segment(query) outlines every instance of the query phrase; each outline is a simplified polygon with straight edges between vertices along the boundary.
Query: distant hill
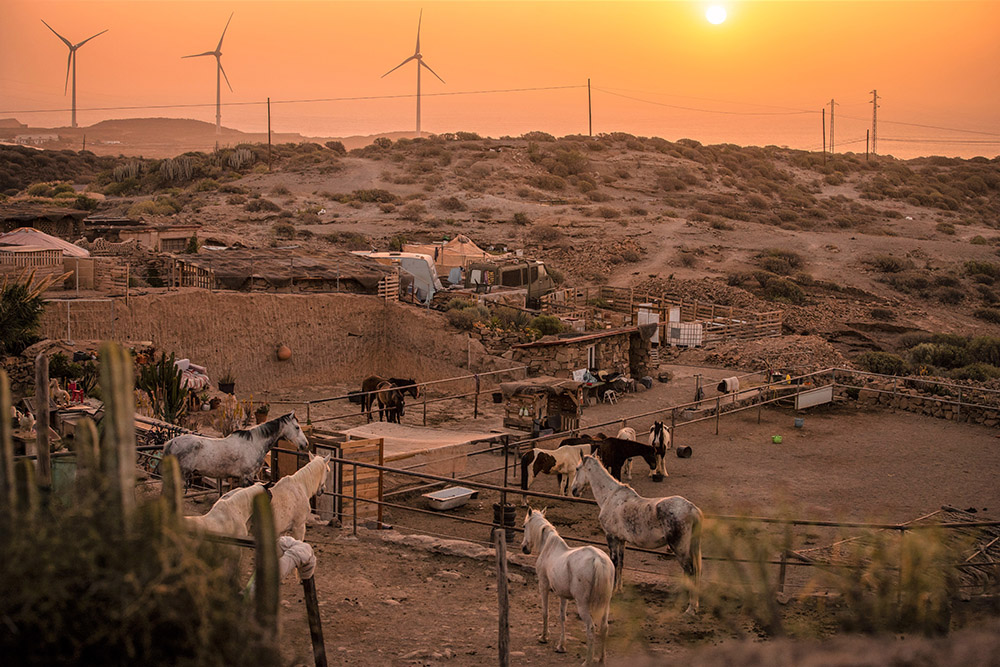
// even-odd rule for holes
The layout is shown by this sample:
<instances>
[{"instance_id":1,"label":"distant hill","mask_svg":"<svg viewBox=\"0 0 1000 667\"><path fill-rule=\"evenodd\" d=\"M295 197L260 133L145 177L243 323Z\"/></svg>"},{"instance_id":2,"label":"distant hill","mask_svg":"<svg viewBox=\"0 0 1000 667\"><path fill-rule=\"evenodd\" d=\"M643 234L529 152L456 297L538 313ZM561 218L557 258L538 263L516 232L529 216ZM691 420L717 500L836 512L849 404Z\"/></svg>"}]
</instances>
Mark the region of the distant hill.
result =
<instances>
[{"instance_id":1,"label":"distant hill","mask_svg":"<svg viewBox=\"0 0 1000 667\"><path fill-rule=\"evenodd\" d=\"M186 152L212 150L216 146L225 147L243 143L266 143L268 138L265 132L254 133L223 127L221 134L216 135L214 123L191 119L161 118L107 119L86 127L61 127L55 128L27 127L15 119L0 119L0 141L13 141L18 134L58 134L59 140L45 143L42 147L55 150L64 149L79 150L85 148L99 155L120 155L159 158L171 157ZM394 140L416 136L413 132L396 132L372 135L358 135L346 137L309 137L296 133L272 133L271 139L273 144L314 142L322 144L331 140L341 141L348 150L367 146L378 137L387 137Z\"/></svg>"}]
</instances>

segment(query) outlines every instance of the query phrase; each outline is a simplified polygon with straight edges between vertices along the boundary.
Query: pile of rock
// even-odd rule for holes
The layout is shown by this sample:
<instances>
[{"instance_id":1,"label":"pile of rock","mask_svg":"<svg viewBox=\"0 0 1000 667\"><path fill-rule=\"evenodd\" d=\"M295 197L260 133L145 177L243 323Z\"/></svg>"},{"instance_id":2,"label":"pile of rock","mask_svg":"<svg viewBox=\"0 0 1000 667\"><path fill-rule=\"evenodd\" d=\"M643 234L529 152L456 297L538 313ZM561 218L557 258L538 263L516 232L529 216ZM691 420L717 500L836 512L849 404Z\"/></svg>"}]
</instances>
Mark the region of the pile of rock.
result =
<instances>
[{"instance_id":1,"label":"pile of rock","mask_svg":"<svg viewBox=\"0 0 1000 667\"><path fill-rule=\"evenodd\" d=\"M737 368L751 371L766 368L794 371L804 373L832 367L847 367L847 361L829 342L817 336L798 336L794 335L747 341L733 341L722 343L705 355L705 362L710 364L728 368Z\"/></svg>"}]
</instances>

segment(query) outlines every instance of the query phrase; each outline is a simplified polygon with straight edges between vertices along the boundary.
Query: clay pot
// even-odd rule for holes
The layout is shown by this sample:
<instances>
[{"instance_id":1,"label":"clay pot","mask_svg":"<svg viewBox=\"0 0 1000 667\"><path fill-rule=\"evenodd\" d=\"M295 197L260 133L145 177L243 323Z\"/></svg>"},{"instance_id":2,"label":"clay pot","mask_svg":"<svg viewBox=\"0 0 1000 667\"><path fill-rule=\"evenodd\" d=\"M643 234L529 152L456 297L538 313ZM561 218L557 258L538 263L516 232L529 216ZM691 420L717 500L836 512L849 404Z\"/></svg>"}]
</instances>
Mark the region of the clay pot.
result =
<instances>
[{"instance_id":1,"label":"clay pot","mask_svg":"<svg viewBox=\"0 0 1000 667\"><path fill-rule=\"evenodd\" d=\"M276 354L278 361L286 361L291 358L292 353L291 349L287 345L282 344L277 347Z\"/></svg>"}]
</instances>

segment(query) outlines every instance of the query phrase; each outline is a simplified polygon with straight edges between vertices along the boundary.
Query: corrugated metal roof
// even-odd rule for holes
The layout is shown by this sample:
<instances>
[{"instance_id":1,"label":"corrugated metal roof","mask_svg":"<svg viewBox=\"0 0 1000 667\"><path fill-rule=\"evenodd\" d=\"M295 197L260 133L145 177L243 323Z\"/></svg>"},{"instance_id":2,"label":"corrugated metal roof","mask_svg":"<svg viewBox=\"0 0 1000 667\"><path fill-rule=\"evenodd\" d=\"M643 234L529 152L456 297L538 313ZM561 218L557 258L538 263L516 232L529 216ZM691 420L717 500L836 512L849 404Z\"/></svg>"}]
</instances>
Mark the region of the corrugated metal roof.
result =
<instances>
[{"instance_id":1,"label":"corrugated metal roof","mask_svg":"<svg viewBox=\"0 0 1000 667\"><path fill-rule=\"evenodd\" d=\"M0 236L0 245L19 246L32 246L50 249L57 249L62 251L64 256L75 257L90 257L90 251L72 244L64 240L50 235L35 229L26 227L22 227Z\"/></svg>"}]
</instances>

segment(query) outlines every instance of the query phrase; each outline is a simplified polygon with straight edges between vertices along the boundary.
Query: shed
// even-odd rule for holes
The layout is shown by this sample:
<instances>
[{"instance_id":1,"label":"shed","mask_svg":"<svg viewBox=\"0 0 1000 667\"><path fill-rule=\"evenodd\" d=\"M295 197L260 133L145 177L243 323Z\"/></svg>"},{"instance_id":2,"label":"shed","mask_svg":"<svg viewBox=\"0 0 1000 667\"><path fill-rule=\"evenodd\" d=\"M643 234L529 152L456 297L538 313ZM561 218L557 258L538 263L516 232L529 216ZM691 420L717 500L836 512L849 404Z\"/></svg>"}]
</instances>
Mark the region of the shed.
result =
<instances>
[{"instance_id":1,"label":"shed","mask_svg":"<svg viewBox=\"0 0 1000 667\"><path fill-rule=\"evenodd\" d=\"M584 383L571 380L544 376L500 384L501 399L505 405L504 427L526 430L538 434L550 429L554 432L574 430L578 428L584 400Z\"/></svg>"},{"instance_id":2,"label":"shed","mask_svg":"<svg viewBox=\"0 0 1000 667\"><path fill-rule=\"evenodd\" d=\"M569 378L575 370L586 369L596 373L602 371L611 371L628 374L637 379L652 374L651 341L656 325L644 325L593 332L577 332L545 337L537 341L514 346L514 361L529 365L529 372Z\"/></svg>"},{"instance_id":3,"label":"shed","mask_svg":"<svg viewBox=\"0 0 1000 667\"><path fill-rule=\"evenodd\" d=\"M83 220L90 214L86 211L77 210L53 206L43 206L32 204L14 204L3 207L0 211L0 232L8 232L23 227L32 228L68 240L74 240L82 236L84 232L84 225Z\"/></svg>"},{"instance_id":4,"label":"shed","mask_svg":"<svg viewBox=\"0 0 1000 667\"><path fill-rule=\"evenodd\" d=\"M404 252L419 253L431 256L439 275L447 276L454 267L464 268L471 262L493 257L477 245L467 235L459 234L454 239L428 244L406 244L402 247Z\"/></svg>"}]
</instances>

